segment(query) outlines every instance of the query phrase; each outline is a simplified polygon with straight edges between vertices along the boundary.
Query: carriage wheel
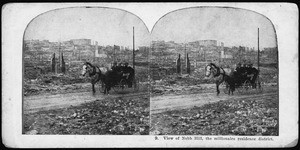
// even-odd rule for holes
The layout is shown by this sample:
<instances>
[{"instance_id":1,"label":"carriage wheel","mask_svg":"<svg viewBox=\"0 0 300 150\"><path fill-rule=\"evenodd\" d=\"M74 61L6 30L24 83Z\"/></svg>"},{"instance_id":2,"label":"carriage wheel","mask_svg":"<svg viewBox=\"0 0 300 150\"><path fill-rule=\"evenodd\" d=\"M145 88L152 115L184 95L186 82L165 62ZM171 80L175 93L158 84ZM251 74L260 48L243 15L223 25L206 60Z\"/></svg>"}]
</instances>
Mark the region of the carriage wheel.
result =
<instances>
[{"instance_id":1,"label":"carriage wheel","mask_svg":"<svg viewBox=\"0 0 300 150\"><path fill-rule=\"evenodd\" d=\"M124 79L120 79L122 80L117 84L114 86L113 85L113 90L118 93L119 92L124 91L127 85L126 81Z\"/></svg>"},{"instance_id":2,"label":"carriage wheel","mask_svg":"<svg viewBox=\"0 0 300 150\"><path fill-rule=\"evenodd\" d=\"M125 79L121 79L120 84L119 83L121 90L122 91L123 91L128 88L128 85Z\"/></svg>"},{"instance_id":3,"label":"carriage wheel","mask_svg":"<svg viewBox=\"0 0 300 150\"><path fill-rule=\"evenodd\" d=\"M118 93L119 92L121 91L121 87L118 85L116 85L112 87L113 90Z\"/></svg>"},{"instance_id":4,"label":"carriage wheel","mask_svg":"<svg viewBox=\"0 0 300 150\"><path fill-rule=\"evenodd\" d=\"M251 82L248 80L246 80L243 85L242 88L243 93L247 93L250 91L248 90L252 88Z\"/></svg>"},{"instance_id":5,"label":"carriage wheel","mask_svg":"<svg viewBox=\"0 0 300 150\"><path fill-rule=\"evenodd\" d=\"M243 89L243 84L239 83L236 83L235 86L236 91L241 94L242 94L244 90Z\"/></svg>"}]
</instances>

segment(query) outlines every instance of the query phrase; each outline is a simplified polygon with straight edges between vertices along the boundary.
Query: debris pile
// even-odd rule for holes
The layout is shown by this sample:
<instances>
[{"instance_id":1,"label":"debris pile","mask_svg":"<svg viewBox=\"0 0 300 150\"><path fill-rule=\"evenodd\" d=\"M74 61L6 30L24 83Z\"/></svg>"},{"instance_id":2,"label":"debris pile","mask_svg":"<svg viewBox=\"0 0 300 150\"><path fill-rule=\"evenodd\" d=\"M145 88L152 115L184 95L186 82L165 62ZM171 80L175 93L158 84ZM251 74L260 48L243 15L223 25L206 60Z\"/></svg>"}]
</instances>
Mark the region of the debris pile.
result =
<instances>
[{"instance_id":1,"label":"debris pile","mask_svg":"<svg viewBox=\"0 0 300 150\"><path fill-rule=\"evenodd\" d=\"M66 134L103 135L145 135L149 134L149 98L146 96L134 99L120 97L116 99L112 99L100 101L95 101L90 103L86 103L79 106L71 107L68 108L44 111L24 115L24 126L25 134Z\"/></svg>"},{"instance_id":2,"label":"debris pile","mask_svg":"<svg viewBox=\"0 0 300 150\"><path fill-rule=\"evenodd\" d=\"M35 95L41 93L53 93L51 94L58 93L69 92L73 90L82 90L88 85L80 84L87 82L87 80L89 79L78 76L77 77L70 74L44 74L39 76L35 79L24 79L24 87L23 85L24 92L24 96L33 95Z\"/></svg>"},{"instance_id":3,"label":"debris pile","mask_svg":"<svg viewBox=\"0 0 300 150\"><path fill-rule=\"evenodd\" d=\"M204 90L205 89L207 93L207 90L213 90L213 88L208 87L207 88L206 83L211 83L213 82L209 80L205 80L194 75L189 75L185 74L187 75L169 75L164 77L160 80L156 80L151 82L151 94L153 95L172 94L177 94L175 95L181 94L185 94L198 93Z\"/></svg>"},{"instance_id":4,"label":"debris pile","mask_svg":"<svg viewBox=\"0 0 300 150\"><path fill-rule=\"evenodd\" d=\"M261 101L257 100L252 100L235 100L221 101L204 105L201 107L195 107L191 109L179 110L168 111L163 113L155 114L151 116L152 120L151 125L151 134L161 134L184 135L256 135L256 136L260 135L277 136L278 134L278 103L275 101L270 99Z\"/></svg>"}]
</instances>

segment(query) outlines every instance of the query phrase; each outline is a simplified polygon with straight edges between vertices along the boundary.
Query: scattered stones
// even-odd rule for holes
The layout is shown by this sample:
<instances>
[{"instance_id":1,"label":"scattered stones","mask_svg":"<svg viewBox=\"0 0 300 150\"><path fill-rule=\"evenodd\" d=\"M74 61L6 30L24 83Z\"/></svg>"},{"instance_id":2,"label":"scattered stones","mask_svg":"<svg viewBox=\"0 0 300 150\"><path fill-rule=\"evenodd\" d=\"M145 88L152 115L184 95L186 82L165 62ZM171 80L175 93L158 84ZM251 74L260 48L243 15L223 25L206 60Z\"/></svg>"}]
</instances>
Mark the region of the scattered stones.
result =
<instances>
[{"instance_id":1,"label":"scattered stones","mask_svg":"<svg viewBox=\"0 0 300 150\"><path fill-rule=\"evenodd\" d=\"M187 135L191 134L196 135L263 135L275 136L278 135L278 101L275 99L269 99L261 101L249 99L245 100L232 100L222 101L206 104L200 107L195 107L188 109L167 111L162 113L156 114L152 114L151 119L152 128L150 134L158 130L163 132L159 133L163 135L169 134L174 135Z\"/></svg>"},{"instance_id":2,"label":"scattered stones","mask_svg":"<svg viewBox=\"0 0 300 150\"><path fill-rule=\"evenodd\" d=\"M30 135L34 135L38 134L38 131L36 130L32 130L28 131L24 134Z\"/></svg>"},{"instance_id":3,"label":"scattered stones","mask_svg":"<svg viewBox=\"0 0 300 150\"><path fill-rule=\"evenodd\" d=\"M79 106L74 106L67 109L64 108L33 113L24 115L24 129L26 134L37 134L37 131L33 131L32 129L39 129L39 134L73 134L96 135L142 135L149 135L149 113L149 101L144 100L147 95L142 96L133 98L131 97L104 100L85 103Z\"/></svg>"}]
</instances>

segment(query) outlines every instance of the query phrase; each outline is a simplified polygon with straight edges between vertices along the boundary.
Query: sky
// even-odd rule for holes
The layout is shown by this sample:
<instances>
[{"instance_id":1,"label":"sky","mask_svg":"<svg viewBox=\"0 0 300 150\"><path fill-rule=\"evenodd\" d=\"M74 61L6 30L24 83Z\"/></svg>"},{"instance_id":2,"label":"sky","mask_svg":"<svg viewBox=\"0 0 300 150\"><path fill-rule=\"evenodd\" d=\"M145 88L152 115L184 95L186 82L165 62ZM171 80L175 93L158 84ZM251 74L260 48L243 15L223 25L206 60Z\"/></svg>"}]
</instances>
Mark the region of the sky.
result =
<instances>
[{"instance_id":1,"label":"sky","mask_svg":"<svg viewBox=\"0 0 300 150\"><path fill-rule=\"evenodd\" d=\"M265 17L257 13L250 11L241 9L229 8L208 8L203 7L201 8L191 8L174 11L167 14L158 21L155 25L152 31L151 36L152 40L157 40L174 41L178 43L183 43L195 41L200 40L205 40L209 39L216 40L219 42L224 42L224 46L240 46L253 47L257 50L258 36L258 29L259 27L260 49L267 47L276 47L276 37L275 30L271 22Z\"/></svg>"},{"instance_id":2,"label":"sky","mask_svg":"<svg viewBox=\"0 0 300 150\"><path fill-rule=\"evenodd\" d=\"M98 41L99 45L112 45L129 46L131 49L133 44L132 38L134 25L135 29L135 46L149 46L151 40L157 40L174 41L178 43L183 43L201 40L211 39L220 42L224 42L224 46L244 46L257 48L257 41L258 31L258 27L260 31L260 49L267 47L276 47L276 35L271 22L265 17L257 13L247 10L231 8L197 7L195 8L188 8L170 12L157 21L150 34L144 23L136 16L123 10L107 8L74 8L58 9L41 14L32 20L25 31L24 39L27 40L33 39L48 40L52 42L67 41L71 39L78 39L83 38L92 39L92 41Z\"/></svg>"},{"instance_id":3,"label":"sky","mask_svg":"<svg viewBox=\"0 0 300 150\"><path fill-rule=\"evenodd\" d=\"M50 42L54 42L67 41L71 39L82 39L80 38L90 39L93 41L97 41L99 45L104 45L102 46L111 45L128 46L132 49L133 41L133 28L134 26L135 38L135 46L149 46L149 42L150 34L147 28L143 22L136 16L132 14L122 10L105 8L68 8L66 9L60 9L47 12L40 15L35 18L30 22L25 31L24 39L27 40L35 39L42 40L49 40Z\"/></svg>"}]
</instances>

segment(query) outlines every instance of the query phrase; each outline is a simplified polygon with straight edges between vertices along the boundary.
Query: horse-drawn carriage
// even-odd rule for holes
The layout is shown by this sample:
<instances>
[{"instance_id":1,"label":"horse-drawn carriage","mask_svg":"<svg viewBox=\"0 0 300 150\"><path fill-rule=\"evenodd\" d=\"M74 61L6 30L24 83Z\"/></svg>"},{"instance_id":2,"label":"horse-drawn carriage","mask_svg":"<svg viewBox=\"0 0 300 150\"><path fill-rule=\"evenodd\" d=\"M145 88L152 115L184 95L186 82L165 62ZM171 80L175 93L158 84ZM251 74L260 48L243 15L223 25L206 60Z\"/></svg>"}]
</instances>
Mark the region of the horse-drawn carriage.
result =
<instances>
[{"instance_id":1,"label":"horse-drawn carriage","mask_svg":"<svg viewBox=\"0 0 300 150\"><path fill-rule=\"evenodd\" d=\"M224 93L228 94L229 90L230 86L234 86L234 90L235 89L239 92L237 93L245 94L250 92L251 91L255 90L261 92L262 90L262 88L258 80L259 71L251 65L240 67L239 65L232 73L230 78L232 78L232 80L231 81L227 81L225 80L224 84L225 88L224 89ZM228 83L231 82L233 83ZM230 85L231 84L233 85Z\"/></svg>"},{"instance_id":2,"label":"horse-drawn carriage","mask_svg":"<svg viewBox=\"0 0 300 150\"><path fill-rule=\"evenodd\" d=\"M227 69L220 67L217 66L213 63L211 63L206 66L205 71L205 76L208 77L213 77L215 80L217 91L217 96L220 92L219 89L219 85L223 83L224 87L224 92L229 95L231 91L232 95L234 90L235 91L236 88L239 93L247 93L252 89L258 90L259 92L263 91L258 80L259 71L251 65L240 67L242 66L238 66L233 72L231 69L227 68Z\"/></svg>"},{"instance_id":3,"label":"horse-drawn carriage","mask_svg":"<svg viewBox=\"0 0 300 150\"><path fill-rule=\"evenodd\" d=\"M83 65L83 69L82 74L83 76L87 74L88 74L91 79L93 93L96 93L94 85L98 82L100 82L101 83L99 87L100 91L106 94L108 94L111 88L116 92L120 92L125 90L131 88L135 90L138 90L139 86L138 85L138 80L135 76L135 70L127 65L123 66L113 66L111 70L104 67L99 67L95 66L88 62L87 62Z\"/></svg>"},{"instance_id":4,"label":"horse-drawn carriage","mask_svg":"<svg viewBox=\"0 0 300 150\"><path fill-rule=\"evenodd\" d=\"M117 66L112 68L112 70L116 72L116 74L119 74L120 76L115 78L115 82L112 87L112 89L116 92L118 92L126 90L130 88L135 89L133 90L138 90L139 86L138 85L138 80L135 76L134 69L125 64L125 66Z\"/></svg>"}]
</instances>

